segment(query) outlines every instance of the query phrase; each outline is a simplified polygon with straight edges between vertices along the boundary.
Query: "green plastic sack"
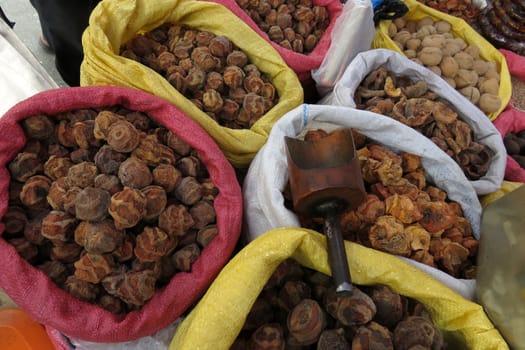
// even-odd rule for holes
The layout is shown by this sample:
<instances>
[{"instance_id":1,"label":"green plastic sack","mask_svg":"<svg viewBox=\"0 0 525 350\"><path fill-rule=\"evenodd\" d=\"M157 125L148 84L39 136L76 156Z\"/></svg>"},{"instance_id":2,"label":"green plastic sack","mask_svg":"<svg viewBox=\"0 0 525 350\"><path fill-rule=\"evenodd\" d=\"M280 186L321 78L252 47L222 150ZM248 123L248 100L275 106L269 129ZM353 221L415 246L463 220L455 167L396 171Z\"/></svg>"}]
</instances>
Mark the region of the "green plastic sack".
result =
<instances>
[{"instance_id":1,"label":"green plastic sack","mask_svg":"<svg viewBox=\"0 0 525 350\"><path fill-rule=\"evenodd\" d=\"M468 43L480 47L480 55L484 60L495 62L499 70L500 78L500 84L498 94L502 102L500 108L495 112L488 115L491 121L495 120L498 116L506 107L512 95L512 88L510 74L505 57L491 44L482 36L478 33L466 22L460 18L452 16L429 7L416 0L403 0L409 9L409 12L403 17L409 20L419 20L428 16L435 20L443 20L451 24L451 31L456 37L460 37ZM372 48L387 48L403 54L403 52L388 35L388 28L393 20L382 20L378 26L372 44Z\"/></svg>"},{"instance_id":2,"label":"green plastic sack","mask_svg":"<svg viewBox=\"0 0 525 350\"><path fill-rule=\"evenodd\" d=\"M295 228L278 228L263 234L242 249L223 269L201 300L179 327L170 345L171 350L207 349L220 350L229 348L241 330L248 312L269 278L280 263L287 258L293 258L306 267L311 268L326 274L330 274L325 236L311 230ZM504 340L488 319L480 305L465 299L425 273L395 257L351 242L345 242L346 249L353 282L359 285L386 284L400 294L416 299L424 304L430 311L434 321L443 332L445 337L454 349L466 347L477 350L488 349L509 349Z\"/></svg>"},{"instance_id":3,"label":"green plastic sack","mask_svg":"<svg viewBox=\"0 0 525 350\"><path fill-rule=\"evenodd\" d=\"M99 3L90 16L89 25L83 35L84 60L81 65L81 85L115 85L136 88L166 99L178 107L183 113L196 121L210 134L233 165L239 167L246 167L266 140L273 123L287 112L303 102L303 90L296 74L286 64L275 49L241 20L224 7L218 4L191 0L107 0ZM199 29L226 36L236 44L262 72L269 76L279 95L279 102L249 129L235 130L221 126L180 93L163 77L151 69L135 61L119 56L120 47L139 33L151 30L165 23L183 24Z\"/></svg>"}]
</instances>

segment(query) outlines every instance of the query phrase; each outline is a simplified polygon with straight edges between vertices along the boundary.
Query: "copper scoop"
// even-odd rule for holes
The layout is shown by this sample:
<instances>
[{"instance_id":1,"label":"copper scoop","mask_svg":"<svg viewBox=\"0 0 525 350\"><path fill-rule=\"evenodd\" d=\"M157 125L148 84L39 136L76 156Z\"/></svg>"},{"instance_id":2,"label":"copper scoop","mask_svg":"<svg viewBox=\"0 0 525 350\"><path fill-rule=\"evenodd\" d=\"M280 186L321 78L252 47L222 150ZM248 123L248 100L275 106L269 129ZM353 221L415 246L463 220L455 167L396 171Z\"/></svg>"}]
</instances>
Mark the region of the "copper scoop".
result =
<instances>
[{"instance_id":1,"label":"copper scoop","mask_svg":"<svg viewBox=\"0 0 525 350\"><path fill-rule=\"evenodd\" d=\"M350 273L340 225L339 216L343 211L355 209L365 198L364 184L362 179L359 161L356 155L354 142L350 128L333 131L325 137L314 141L306 141L295 138L285 137L287 153L290 187L294 209L300 215L324 218L324 232L327 238L329 261L337 295L350 295L352 290Z\"/></svg>"}]
</instances>

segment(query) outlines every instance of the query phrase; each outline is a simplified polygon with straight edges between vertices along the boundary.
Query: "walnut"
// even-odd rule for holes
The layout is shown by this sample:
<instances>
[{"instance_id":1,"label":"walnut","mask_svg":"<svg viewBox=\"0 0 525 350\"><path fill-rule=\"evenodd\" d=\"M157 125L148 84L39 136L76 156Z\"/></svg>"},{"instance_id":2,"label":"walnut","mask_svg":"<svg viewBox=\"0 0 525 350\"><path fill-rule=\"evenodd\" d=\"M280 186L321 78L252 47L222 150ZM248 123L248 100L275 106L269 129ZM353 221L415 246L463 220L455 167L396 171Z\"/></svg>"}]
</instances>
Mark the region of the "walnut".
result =
<instances>
[{"instance_id":1,"label":"walnut","mask_svg":"<svg viewBox=\"0 0 525 350\"><path fill-rule=\"evenodd\" d=\"M136 244L134 250L135 256L142 262L150 262L159 261L162 257L171 253L176 247L178 242L176 236L169 235L164 231L157 227L145 227L143 231L136 238Z\"/></svg>"},{"instance_id":2,"label":"walnut","mask_svg":"<svg viewBox=\"0 0 525 350\"><path fill-rule=\"evenodd\" d=\"M386 215L378 218L375 223L369 230L369 237L372 247L390 253L403 256L408 256L410 253L410 241L405 234L403 225L395 216Z\"/></svg>"},{"instance_id":3,"label":"walnut","mask_svg":"<svg viewBox=\"0 0 525 350\"><path fill-rule=\"evenodd\" d=\"M147 206L147 197L139 190L125 186L122 191L115 193L111 198L111 202L108 211L114 220L116 229L123 229L135 226L144 216L146 214Z\"/></svg>"},{"instance_id":4,"label":"walnut","mask_svg":"<svg viewBox=\"0 0 525 350\"><path fill-rule=\"evenodd\" d=\"M103 189L91 187L86 187L77 194L75 200L75 215L77 219L91 221L100 221L106 218L111 200L111 196L109 192Z\"/></svg>"},{"instance_id":5,"label":"walnut","mask_svg":"<svg viewBox=\"0 0 525 350\"><path fill-rule=\"evenodd\" d=\"M145 187L140 191L146 196L147 202L146 209L146 213L143 219L149 221L156 219L164 209L167 203L167 195L165 190L161 186L151 185Z\"/></svg>"},{"instance_id":6,"label":"walnut","mask_svg":"<svg viewBox=\"0 0 525 350\"><path fill-rule=\"evenodd\" d=\"M24 182L30 178L43 170L43 164L37 153L20 152L16 155L14 159L10 162L8 166L10 173L11 177L17 181Z\"/></svg>"},{"instance_id":7,"label":"walnut","mask_svg":"<svg viewBox=\"0 0 525 350\"><path fill-rule=\"evenodd\" d=\"M185 235L190 228L194 225L194 220L189 211L187 207L183 205L174 205L172 204L165 208L161 213L158 220L158 226L170 235L181 236Z\"/></svg>"},{"instance_id":8,"label":"walnut","mask_svg":"<svg viewBox=\"0 0 525 350\"><path fill-rule=\"evenodd\" d=\"M135 188L140 189L147 186L151 184L153 180L152 174L149 168L145 162L135 157L129 157L124 161L120 164L118 172L118 177L123 186Z\"/></svg>"},{"instance_id":9,"label":"walnut","mask_svg":"<svg viewBox=\"0 0 525 350\"><path fill-rule=\"evenodd\" d=\"M92 283L99 283L104 277L108 275L115 270L115 265L113 257L109 254L102 254L86 253L77 261L74 264L75 269L74 276L81 280Z\"/></svg>"},{"instance_id":10,"label":"walnut","mask_svg":"<svg viewBox=\"0 0 525 350\"><path fill-rule=\"evenodd\" d=\"M97 167L94 163L90 162L82 162L74 165L69 168L66 178L66 184L71 187L78 187L82 188L94 186L94 178L98 175L98 171Z\"/></svg>"}]
</instances>

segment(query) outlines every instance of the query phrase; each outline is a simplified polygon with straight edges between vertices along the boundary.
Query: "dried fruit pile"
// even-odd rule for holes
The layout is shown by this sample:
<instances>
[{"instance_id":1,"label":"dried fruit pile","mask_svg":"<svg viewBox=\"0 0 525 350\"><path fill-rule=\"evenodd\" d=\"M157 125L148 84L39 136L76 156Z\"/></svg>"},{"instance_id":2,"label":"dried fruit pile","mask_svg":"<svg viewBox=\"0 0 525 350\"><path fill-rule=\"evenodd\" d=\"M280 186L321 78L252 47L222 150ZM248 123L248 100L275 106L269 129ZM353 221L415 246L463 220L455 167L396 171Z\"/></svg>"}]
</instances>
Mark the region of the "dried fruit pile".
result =
<instances>
[{"instance_id":1,"label":"dried fruit pile","mask_svg":"<svg viewBox=\"0 0 525 350\"><path fill-rule=\"evenodd\" d=\"M411 127L429 138L445 152L455 160L469 180L477 180L485 175L488 171L493 151L485 145L475 141L475 136L469 125L461 120L456 112L440 96L429 90L424 80L414 81L407 77L398 77L387 71L383 66L367 75L355 92L354 99L359 109L364 109L388 116Z\"/></svg>"},{"instance_id":2,"label":"dried fruit pile","mask_svg":"<svg viewBox=\"0 0 525 350\"><path fill-rule=\"evenodd\" d=\"M97 304L113 313L122 313L139 308L151 298L157 289L166 284L178 272L191 270L192 263L198 259L201 251L217 234L214 200L218 193L196 151L172 132L154 123L146 114L117 107L101 109L83 109L52 116L44 115L32 116L20 122L28 139L26 145L8 165L11 178L8 208L3 220L6 227L3 236L27 261L41 269L59 286L81 300Z\"/></svg>"},{"instance_id":3,"label":"dried fruit pile","mask_svg":"<svg viewBox=\"0 0 525 350\"><path fill-rule=\"evenodd\" d=\"M236 0L237 4L244 10L263 32L267 33L269 38L281 46L299 53L309 53L314 49L326 29L331 24L327 7L314 5L312 0Z\"/></svg>"},{"instance_id":4,"label":"dried fruit pile","mask_svg":"<svg viewBox=\"0 0 525 350\"><path fill-rule=\"evenodd\" d=\"M484 60L480 55L480 48L474 45L470 45L460 37L455 37L451 30L451 24L445 21L436 21L427 16L418 21L408 20L404 17L393 20L388 29L388 35L407 57L431 70L440 76L477 106L484 112L488 114L498 111L502 103L498 94L499 90L500 75L494 62Z\"/></svg>"},{"instance_id":5,"label":"dried fruit pile","mask_svg":"<svg viewBox=\"0 0 525 350\"><path fill-rule=\"evenodd\" d=\"M521 167L525 169L525 130L517 133L512 133L510 132L505 135L504 140L504 144L508 155L512 157Z\"/></svg>"},{"instance_id":6,"label":"dried fruit pile","mask_svg":"<svg viewBox=\"0 0 525 350\"><path fill-rule=\"evenodd\" d=\"M278 102L278 95L275 88L267 76L260 71L257 66L251 63L247 55L225 36L217 36L212 33L174 24L165 24L153 30L133 38L121 48L121 55L144 64L159 73L183 95L192 101L196 106L222 125L234 129L249 128Z\"/></svg>"},{"instance_id":7,"label":"dried fruit pile","mask_svg":"<svg viewBox=\"0 0 525 350\"><path fill-rule=\"evenodd\" d=\"M476 18L480 12L480 8L474 5L471 0L455 0L451 1L447 0L417 0L426 5L439 11L450 15L456 17L464 19L466 22L471 23L475 22Z\"/></svg>"},{"instance_id":8,"label":"dried fruit pile","mask_svg":"<svg viewBox=\"0 0 525 350\"><path fill-rule=\"evenodd\" d=\"M399 155L377 144L368 142L364 136L354 132L354 138L361 166L361 171L367 193L365 199L356 210L343 212L340 219L344 238L384 252L407 257L430 266L435 267L457 278L475 278L475 264L479 242L473 236L471 224L463 215L461 206L456 202L449 200L446 192L426 182L425 171L418 156L406 153ZM322 218L299 217L302 226L321 232L323 227ZM327 134L322 130L310 130L307 134ZM284 196L287 200L287 205L291 207L290 194L285 191Z\"/></svg>"},{"instance_id":9,"label":"dried fruit pile","mask_svg":"<svg viewBox=\"0 0 525 350\"><path fill-rule=\"evenodd\" d=\"M394 349L398 350L413 349L444 349L445 345L441 332L434 324L429 312L424 305L415 300L399 295L386 285L377 285L365 287L354 286L353 296L347 297L339 297L335 295L330 277L321 273L301 266L295 260L289 259L279 265L259 296L248 315L242 330L231 349L315 349L322 350L345 349Z\"/></svg>"}]
</instances>

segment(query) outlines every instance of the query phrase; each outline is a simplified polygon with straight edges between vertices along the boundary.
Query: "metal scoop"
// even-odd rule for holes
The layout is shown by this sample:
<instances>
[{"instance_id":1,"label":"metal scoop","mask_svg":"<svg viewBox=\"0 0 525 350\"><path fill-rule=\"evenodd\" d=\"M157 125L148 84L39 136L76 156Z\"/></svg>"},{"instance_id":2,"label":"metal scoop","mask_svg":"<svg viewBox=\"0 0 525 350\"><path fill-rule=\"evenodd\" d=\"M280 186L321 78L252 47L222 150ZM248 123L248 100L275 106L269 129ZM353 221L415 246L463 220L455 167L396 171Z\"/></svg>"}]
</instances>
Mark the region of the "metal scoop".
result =
<instances>
[{"instance_id":1,"label":"metal scoop","mask_svg":"<svg viewBox=\"0 0 525 350\"><path fill-rule=\"evenodd\" d=\"M341 296L350 295L352 291L351 277L347 262L347 258L340 226L339 215L345 210L355 209L365 198L364 184L362 179L359 161L356 155L351 129L342 129L334 131L324 138L314 141L306 141L294 138L285 137L291 193L295 212L301 215L324 218L324 232L327 238L329 261L337 294Z\"/></svg>"}]
</instances>

